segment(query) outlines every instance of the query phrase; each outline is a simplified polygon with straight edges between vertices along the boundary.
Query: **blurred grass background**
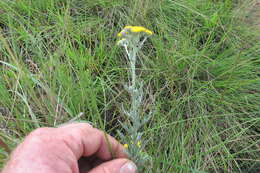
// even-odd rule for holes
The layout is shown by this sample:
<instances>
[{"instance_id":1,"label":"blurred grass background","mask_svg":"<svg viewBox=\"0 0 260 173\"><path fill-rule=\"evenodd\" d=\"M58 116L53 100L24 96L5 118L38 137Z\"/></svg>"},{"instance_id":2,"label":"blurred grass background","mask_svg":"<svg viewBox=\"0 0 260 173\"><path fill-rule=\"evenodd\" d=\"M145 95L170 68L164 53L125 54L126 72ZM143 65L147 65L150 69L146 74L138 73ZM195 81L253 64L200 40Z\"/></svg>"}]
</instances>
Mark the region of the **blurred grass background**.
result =
<instances>
[{"instance_id":1,"label":"blurred grass background","mask_svg":"<svg viewBox=\"0 0 260 173\"><path fill-rule=\"evenodd\" d=\"M120 111L121 103L128 105L129 98L122 85L128 81L124 51L116 46L116 34L126 25L140 25L154 31L155 35L146 43L140 55L138 74L144 79L146 88L146 99L143 112L153 109L155 114L152 119L144 128L144 140L149 140L146 151L153 159L152 165L147 165L146 172L199 173L205 172L230 173L253 173L260 170L260 80L259 31L257 29L259 1L254 0L106 0L0 0L0 140L0 166L8 159L8 150L12 149L30 132L37 127L48 126L54 127L67 121L83 120L92 122L95 126L104 130L116 137L116 130L121 128L117 120L125 121L124 116Z\"/></svg>"}]
</instances>

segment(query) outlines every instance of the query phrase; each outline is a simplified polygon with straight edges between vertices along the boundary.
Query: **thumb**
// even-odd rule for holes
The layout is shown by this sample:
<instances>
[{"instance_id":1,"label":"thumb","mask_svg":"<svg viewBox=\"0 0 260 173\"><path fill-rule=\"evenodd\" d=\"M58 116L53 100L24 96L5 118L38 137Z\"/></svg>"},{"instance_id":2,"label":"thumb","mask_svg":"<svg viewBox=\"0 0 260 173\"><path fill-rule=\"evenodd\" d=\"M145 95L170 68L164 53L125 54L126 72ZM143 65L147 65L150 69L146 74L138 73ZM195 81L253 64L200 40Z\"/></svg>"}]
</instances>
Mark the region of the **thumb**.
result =
<instances>
[{"instance_id":1,"label":"thumb","mask_svg":"<svg viewBox=\"0 0 260 173\"><path fill-rule=\"evenodd\" d=\"M88 172L91 173L135 173L137 172L137 168L135 164L133 162L126 159L116 159L114 160L110 160L112 161L105 162L102 164L96 167L90 171Z\"/></svg>"}]
</instances>

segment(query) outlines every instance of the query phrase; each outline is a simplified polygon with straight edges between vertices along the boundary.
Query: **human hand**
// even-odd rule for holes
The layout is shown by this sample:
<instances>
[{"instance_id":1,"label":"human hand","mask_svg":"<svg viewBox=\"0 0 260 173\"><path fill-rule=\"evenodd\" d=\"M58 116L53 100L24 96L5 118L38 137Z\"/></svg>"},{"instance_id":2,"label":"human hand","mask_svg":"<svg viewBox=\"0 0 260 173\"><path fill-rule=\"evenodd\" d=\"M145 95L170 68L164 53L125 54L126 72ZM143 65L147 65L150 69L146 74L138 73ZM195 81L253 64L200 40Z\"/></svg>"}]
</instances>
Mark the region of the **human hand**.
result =
<instances>
[{"instance_id":1,"label":"human hand","mask_svg":"<svg viewBox=\"0 0 260 173\"><path fill-rule=\"evenodd\" d=\"M123 146L112 137L86 123L73 123L75 124L70 124L57 128L41 128L37 129L28 135L25 139L13 152L9 161L5 167L2 173L77 173L136 173L136 167L133 162L129 161L126 157ZM111 155L111 149L116 158L114 160Z\"/></svg>"}]
</instances>

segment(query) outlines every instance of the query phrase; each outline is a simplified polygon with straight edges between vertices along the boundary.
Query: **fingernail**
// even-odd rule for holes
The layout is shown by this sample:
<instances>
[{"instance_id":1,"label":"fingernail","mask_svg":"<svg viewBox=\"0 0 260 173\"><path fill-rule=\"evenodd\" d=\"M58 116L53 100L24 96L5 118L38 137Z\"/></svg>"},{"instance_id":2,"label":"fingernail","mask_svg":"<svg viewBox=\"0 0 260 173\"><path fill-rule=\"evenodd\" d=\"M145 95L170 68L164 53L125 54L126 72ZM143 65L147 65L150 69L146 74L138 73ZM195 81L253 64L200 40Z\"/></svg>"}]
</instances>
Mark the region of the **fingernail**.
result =
<instances>
[{"instance_id":1,"label":"fingernail","mask_svg":"<svg viewBox=\"0 0 260 173\"><path fill-rule=\"evenodd\" d=\"M121 167L120 172L121 173L136 173L137 169L136 165L132 162L128 162L126 163Z\"/></svg>"}]
</instances>

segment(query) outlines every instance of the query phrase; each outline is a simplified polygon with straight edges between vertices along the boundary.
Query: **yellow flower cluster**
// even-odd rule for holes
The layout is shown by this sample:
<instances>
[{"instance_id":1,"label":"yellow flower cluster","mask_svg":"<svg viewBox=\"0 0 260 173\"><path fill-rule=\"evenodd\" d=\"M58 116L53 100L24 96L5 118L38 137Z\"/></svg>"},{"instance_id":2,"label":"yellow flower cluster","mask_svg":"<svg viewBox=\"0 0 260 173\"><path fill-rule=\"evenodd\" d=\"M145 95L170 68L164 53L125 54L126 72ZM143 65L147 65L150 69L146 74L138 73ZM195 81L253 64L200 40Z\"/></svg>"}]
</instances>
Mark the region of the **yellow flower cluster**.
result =
<instances>
[{"instance_id":1,"label":"yellow flower cluster","mask_svg":"<svg viewBox=\"0 0 260 173\"><path fill-rule=\"evenodd\" d=\"M118 35L116 36L121 37L126 34L129 34L129 32L134 33L144 33L150 35L154 34L153 33L153 32L149 30L144 27L140 26L125 26L123 30L119 33L118 34Z\"/></svg>"},{"instance_id":2,"label":"yellow flower cluster","mask_svg":"<svg viewBox=\"0 0 260 173\"><path fill-rule=\"evenodd\" d=\"M141 142L139 141L138 140L137 145L140 149L141 145ZM128 149L129 145L127 144L122 145L124 146L124 148ZM134 143L132 142L131 142L132 144Z\"/></svg>"},{"instance_id":3,"label":"yellow flower cluster","mask_svg":"<svg viewBox=\"0 0 260 173\"><path fill-rule=\"evenodd\" d=\"M130 146L128 144L124 144L124 148L128 149L127 148Z\"/></svg>"}]
</instances>

